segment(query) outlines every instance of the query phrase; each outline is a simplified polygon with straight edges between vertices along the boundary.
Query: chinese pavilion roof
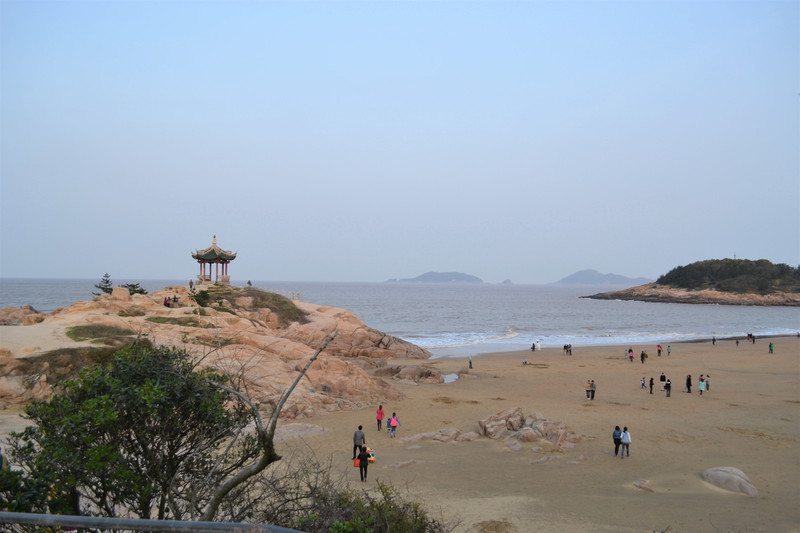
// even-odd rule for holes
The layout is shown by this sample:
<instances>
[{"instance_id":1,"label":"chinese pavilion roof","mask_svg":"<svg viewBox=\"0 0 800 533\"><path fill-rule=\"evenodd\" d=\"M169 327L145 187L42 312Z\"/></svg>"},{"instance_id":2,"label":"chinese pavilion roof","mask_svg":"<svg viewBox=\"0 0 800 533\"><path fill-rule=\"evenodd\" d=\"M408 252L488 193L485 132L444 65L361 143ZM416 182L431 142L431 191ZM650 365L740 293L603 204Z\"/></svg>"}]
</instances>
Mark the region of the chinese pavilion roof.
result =
<instances>
[{"instance_id":1,"label":"chinese pavilion roof","mask_svg":"<svg viewBox=\"0 0 800 533\"><path fill-rule=\"evenodd\" d=\"M201 250L196 250L192 255L193 259L210 261L217 260L222 260L231 261L236 258L236 253L224 250L217 246L216 237L214 235L211 247Z\"/></svg>"}]
</instances>

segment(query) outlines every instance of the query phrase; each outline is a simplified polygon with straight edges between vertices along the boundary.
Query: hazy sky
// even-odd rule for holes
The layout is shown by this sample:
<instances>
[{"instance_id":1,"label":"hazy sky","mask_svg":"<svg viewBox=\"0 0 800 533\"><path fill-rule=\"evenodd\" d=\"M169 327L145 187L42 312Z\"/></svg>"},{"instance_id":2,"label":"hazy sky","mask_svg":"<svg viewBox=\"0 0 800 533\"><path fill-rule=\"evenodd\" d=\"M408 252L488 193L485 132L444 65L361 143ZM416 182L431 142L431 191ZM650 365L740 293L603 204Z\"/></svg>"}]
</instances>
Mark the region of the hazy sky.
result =
<instances>
[{"instance_id":1,"label":"hazy sky","mask_svg":"<svg viewBox=\"0 0 800 533\"><path fill-rule=\"evenodd\" d=\"M258 2L2 0L0 4L1 100L0 277L152 278L190 279L200 271L190 252L210 245L214 234L222 247L240 254L230 267L233 280L375 281L416 276L428 271L461 271L491 282L546 283L589 267L607 273L656 278L674 267L704 259L736 257L800 265L800 5L799 1L455 2Z\"/></svg>"}]
</instances>

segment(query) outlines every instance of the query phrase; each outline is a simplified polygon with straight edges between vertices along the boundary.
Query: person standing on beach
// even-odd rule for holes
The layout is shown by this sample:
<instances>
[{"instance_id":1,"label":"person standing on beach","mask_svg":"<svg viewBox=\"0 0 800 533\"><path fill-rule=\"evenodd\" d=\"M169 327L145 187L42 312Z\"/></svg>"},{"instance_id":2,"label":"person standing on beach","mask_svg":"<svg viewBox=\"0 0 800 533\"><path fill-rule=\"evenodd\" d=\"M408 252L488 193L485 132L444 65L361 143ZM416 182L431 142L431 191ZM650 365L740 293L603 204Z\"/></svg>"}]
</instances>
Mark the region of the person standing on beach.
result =
<instances>
[{"instance_id":1,"label":"person standing on beach","mask_svg":"<svg viewBox=\"0 0 800 533\"><path fill-rule=\"evenodd\" d=\"M666 378L665 374L662 371L660 378L660 390L663 391L665 386Z\"/></svg>"},{"instance_id":2,"label":"person standing on beach","mask_svg":"<svg viewBox=\"0 0 800 533\"><path fill-rule=\"evenodd\" d=\"M365 435L363 429L361 425L359 425L357 430L354 432L353 439L354 444L353 451L353 460L355 460L357 456L359 450L365 443Z\"/></svg>"},{"instance_id":3,"label":"person standing on beach","mask_svg":"<svg viewBox=\"0 0 800 533\"><path fill-rule=\"evenodd\" d=\"M659 343L659 345L657 345L657 355L660 357L662 354L662 347Z\"/></svg>"},{"instance_id":4,"label":"person standing on beach","mask_svg":"<svg viewBox=\"0 0 800 533\"><path fill-rule=\"evenodd\" d=\"M630 457L630 449L631 437L628 429L626 425L623 430L621 437L622 451L621 449L620 457L623 458L623 454L627 455L627 457Z\"/></svg>"},{"instance_id":5,"label":"person standing on beach","mask_svg":"<svg viewBox=\"0 0 800 533\"><path fill-rule=\"evenodd\" d=\"M646 378L647 377L643 376L641 382L641 389L645 389L646 387Z\"/></svg>"},{"instance_id":6,"label":"person standing on beach","mask_svg":"<svg viewBox=\"0 0 800 533\"><path fill-rule=\"evenodd\" d=\"M686 392L691 394L691 387L692 385L691 374L688 374L686 378Z\"/></svg>"},{"instance_id":7,"label":"person standing on beach","mask_svg":"<svg viewBox=\"0 0 800 533\"><path fill-rule=\"evenodd\" d=\"M536 345L538 350L541 351L541 341L539 341L541 340L537 341Z\"/></svg>"},{"instance_id":8,"label":"person standing on beach","mask_svg":"<svg viewBox=\"0 0 800 533\"><path fill-rule=\"evenodd\" d=\"M703 375L701 374L698 380L698 386L699 394L702 398L703 393L705 389L705 381Z\"/></svg>"},{"instance_id":9,"label":"person standing on beach","mask_svg":"<svg viewBox=\"0 0 800 533\"><path fill-rule=\"evenodd\" d=\"M643 350L640 355L641 362L643 365L647 356L646 352Z\"/></svg>"},{"instance_id":10,"label":"person standing on beach","mask_svg":"<svg viewBox=\"0 0 800 533\"><path fill-rule=\"evenodd\" d=\"M590 399L591 395L591 380L587 380L586 391L586 398L589 399Z\"/></svg>"},{"instance_id":11,"label":"person standing on beach","mask_svg":"<svg viewBox=\"0 0 800 533\"><path fill-rule=\"evenodd\" d=\"M531 351L534 352L536 351L536 343L533 343L531 347Z\"/></svg>"},{"instance_id":12,"label":"person standing on beach","mask_svg":"<svg viewBox=\"0 0 800 533\"><path fill-rule=\"evenodd\" d=\"M667 355L670 356L671 351L671 347L672 346L668 345L667 350Z\"/></svg>"},{"instance_id":13,"label":"person standing on beach","mask_svg":"<svg viewBox=\"0 0 800 533\"><path fill-rule=\"evenodd\" d=\"M622 442L621 440L622 432L617 424L612 434L614 445L614 456L616 457L618 454L620 446Z\"/></svg>"},{"instance_id":14,"label":"person standing on beach","mask_svg":"<svg viewBox=\"0 0 800 533\"><path fill-rule=\"evenodd\" d=\"M634 357L634 353L632 348L629 348L628 352L628 356L631 363L633 363Z\"/></svg>"},{"instance_id":15,"label":"person standing on beach","mask_svg":"<svg viewBox=\"0 0 800 533\"><path fill-rule=\"evenodd\" d=\"M594 380L591 380L590 391L591 395L590 399L593 400L594 400L596 391L596 385Z\"/></svg>"},{"instance_id":16,"label":"person standing on beach","mask_svg":"<svg viewBox=\"0 0 800 533\"><path fill-rule=\"evenodd\" d=\"M361 478L361 482L367 482L367 475L369 460L369 454L365 445L364 447L360 447L360 451L358 455L360 476Z\"/></svg>"},{"instance_id":17,"label":"person standing on beach","mask_svg":"<svg viewBox=\"0 0 800 533\"><path fill-rule=\"evenodd\" d=\"M653 395L654 379L652 376L649 381L649 393Z\"/></svg>"},{"instance_id":18,"label":"person standing on beach","mask_svg":"<svg viewBox=\"0 0 800 533\"><path fill-rule=\"evenodd\" d=\"M710 375L707 374L705 377L705 388L706 392L709 392L710 390Z\"/></svg>"},{"instance_id":19,"label":"person standing on beach","mask_svg":"<svg viewBox=\"0 0 800 533\"><path fill-rule=\"evenodd\" d=\"M773 354L774 352L774 343L770 342L769 345L769 354Z\"/></svg>"},{"instance_id":20,"label":"person standing on beach","mask_svg":"<svg viewBox=\"0 0 800 533\"><path fill-rule=\"evenodd\" d=\"M671 382L668 378L667 380L664 387L666 392L666 397L670 397L671 395Z\"/></svg>"},{"instance_id":21,"label":"person standing on beach","mask_svg":"<svg viewBox=\"0 0 800 533\"><path fill-rule=\"evenodd\" d=\"M382 405L379 405L379 407L376 412L376 416L377 426L378 431L381 431L382 427L382 421L384 417L384 412L382 408Z\"/></svg>"},{"instance_id":22,"label":"person standing on beach","mask_svg":"<svg viewBox=\"0 0 800 533\"><path fill-rule=\"evenodd\" d=\"M716 343L716 340L715 336L712 336L712 345L713 347Z\"/></svg>"}]
</instances>

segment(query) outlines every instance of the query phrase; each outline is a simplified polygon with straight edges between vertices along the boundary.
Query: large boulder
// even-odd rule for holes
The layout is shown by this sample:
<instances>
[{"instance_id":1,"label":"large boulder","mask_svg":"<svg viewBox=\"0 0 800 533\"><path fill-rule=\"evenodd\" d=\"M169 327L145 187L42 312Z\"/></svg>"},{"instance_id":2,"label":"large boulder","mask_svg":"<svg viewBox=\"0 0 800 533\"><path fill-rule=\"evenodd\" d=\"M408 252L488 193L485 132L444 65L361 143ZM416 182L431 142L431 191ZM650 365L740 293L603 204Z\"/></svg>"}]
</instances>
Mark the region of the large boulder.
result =
<instances>
[{"instance_id":1,"label":"large boulder","mask_svg":"<svg viewBox=\"0 0 800 533\"><path fill-rule=\"evenodd\" d=\"M729 491L741 493L751 497L758 497L759 495L757 490L746 475L740 470L734 467L716 467L705 470L702 474L702 478L706 481L716 486Z\"/></svg>"}]
</instances>

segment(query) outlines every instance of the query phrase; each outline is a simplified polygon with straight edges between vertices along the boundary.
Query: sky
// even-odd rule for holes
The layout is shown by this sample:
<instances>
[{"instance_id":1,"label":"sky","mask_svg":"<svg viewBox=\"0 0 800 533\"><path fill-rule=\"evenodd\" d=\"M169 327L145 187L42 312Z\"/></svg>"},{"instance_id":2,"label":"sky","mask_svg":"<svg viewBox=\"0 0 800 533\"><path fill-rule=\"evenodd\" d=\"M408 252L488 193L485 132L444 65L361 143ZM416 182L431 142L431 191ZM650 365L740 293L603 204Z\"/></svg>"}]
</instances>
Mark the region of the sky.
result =
<instances>
[{"instance_id":1,"label":"sky","mask_svg":"<svg viewBox=\"0 0 800 533\"><path fill-rule=\"evenodd\" d=\"M583 269L654 279L673 268L701 260L734 257L800 265L800 2L795 0L439 2L87 1L1 0L0 5L0 277L54 278L189 279L200 272L190 252L209 246L215 234L220 247L239 253L228 269L233 280L377 282L435 272L461 271L489 282L550 283Z\"/></svg>"}]
</instances>

